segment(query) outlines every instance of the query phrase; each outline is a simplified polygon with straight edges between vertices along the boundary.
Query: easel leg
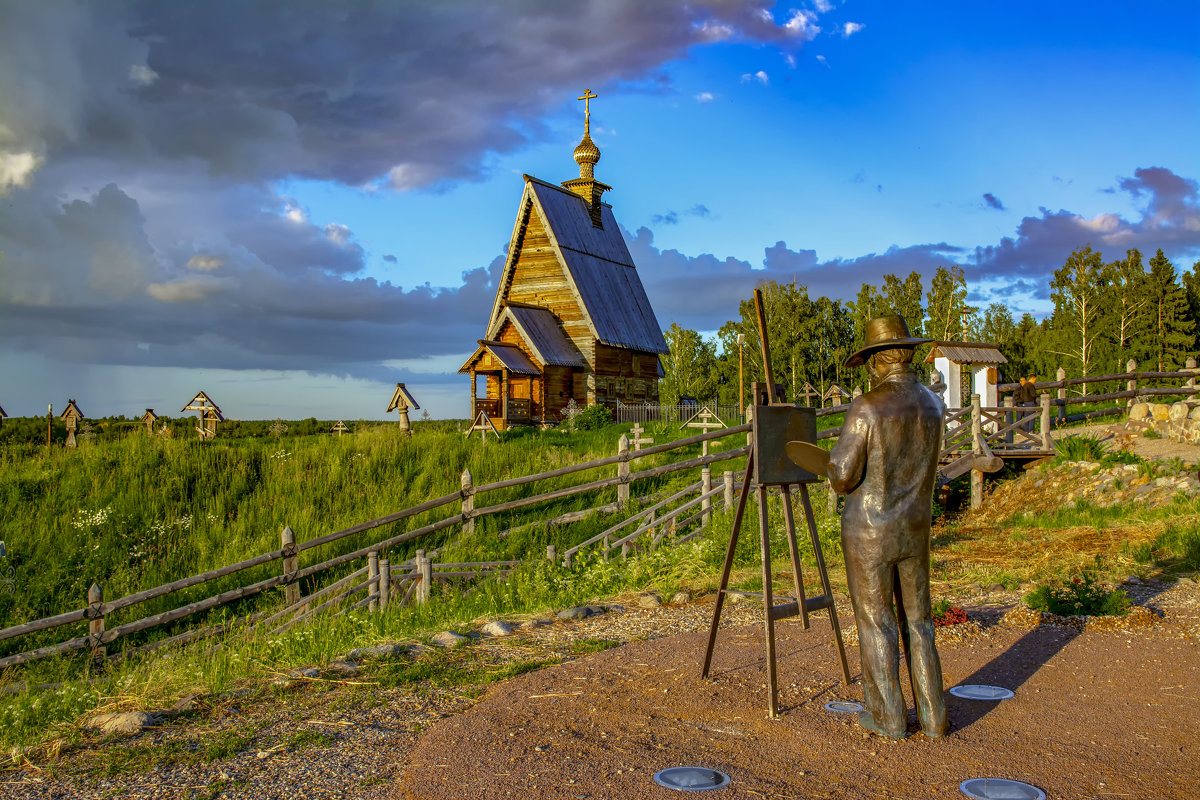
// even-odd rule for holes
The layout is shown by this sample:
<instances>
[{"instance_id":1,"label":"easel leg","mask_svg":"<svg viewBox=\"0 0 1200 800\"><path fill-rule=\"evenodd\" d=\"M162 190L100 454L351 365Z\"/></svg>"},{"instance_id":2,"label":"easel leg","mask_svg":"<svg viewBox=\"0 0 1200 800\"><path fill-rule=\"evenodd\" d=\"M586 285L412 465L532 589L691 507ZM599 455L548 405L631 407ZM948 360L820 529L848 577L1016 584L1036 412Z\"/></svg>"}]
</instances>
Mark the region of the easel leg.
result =
<instances>
[{"instance_id":1,"label":"easel leg","mask_svg":"<svg viewBox=\"0 0 1200 800\"><path fill-rule=\"evenodd\" d=\"M722 575L717 593L701 678L708 678L719 623L732 566L735 556L738 539L752 480L754 455L752 450L748 457L742 485L739 495Z\"/></svg>"},{"instance_id":2,"label":"easel leg","mask_svg":"<svg viewBox=\"0 0 1200 800\"><path fill-rule=\"evenodd\" d=\"M768 717L774 720L778 715L776 654L774 631L773 609L772 576L766 487L759 486L757 495L759 507L760 538L763 579L764 628L767 657L768 689Z\"/></svg>"},{"instance_id":3,"label":"easel leg","mask_svg":"<svg viewBox=\"0 0 1200 800\"><path fill-rule=\"evenodd\" d=\"M782 489L783 504L790 558L793 570L794 587L800 614L802 621L803 629L807 630L810 626L803 579L796 537L796 532L791 504L790 486L784 485Z\"/></svg>"},{"instance_id":4,"label":"easel leg","mask_svg":"<svg viewBox=\"0 0 1200 800\"><path fill-rule=\"evenodd\" d=\"M832 590L829 580L808 489L806 484L800 484L801 496L823 590L829 601L829 611L831 626L835 635L836 645L842 669L845 685L849 686L851 682L850 673L846 656Z\"/></svg>"}]
</instances>

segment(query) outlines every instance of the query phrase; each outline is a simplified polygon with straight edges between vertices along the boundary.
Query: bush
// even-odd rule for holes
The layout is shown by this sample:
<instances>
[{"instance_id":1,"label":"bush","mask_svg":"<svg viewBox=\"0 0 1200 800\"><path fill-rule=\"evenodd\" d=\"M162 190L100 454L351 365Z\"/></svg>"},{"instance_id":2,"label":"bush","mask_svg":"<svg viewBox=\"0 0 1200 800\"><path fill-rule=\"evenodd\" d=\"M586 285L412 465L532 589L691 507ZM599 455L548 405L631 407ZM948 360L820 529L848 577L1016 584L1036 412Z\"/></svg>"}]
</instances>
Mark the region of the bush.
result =
<instances>
[{"instance_id":1,"label":"bush","mask_svg":"<svg viewBox=\"0 0 1200 800\"><path fill-rule=\"evenodd\" d=\"M968 614L960 607L952 606L948 600L940 599L933 604L932 613L932 619L936 627L953 625L968 622Z\"/></svg>"},{"instance_id":2,"label":"bush","mask_svg":"<svg viewBox=\"0 0 1200 800\"><path fill-rule=\"evenodd\" d=\"M1077 461L1100 462L1108 453L1107 447L1096 437L1082 435L1071 435L1059 440L1056 445L1057 455L1056 461Z\"/></svg>"},{"instance_id":3,"label":"bush","mask_svg":"<svg viewBox=\"0 0 1200 800\"><path fill-rule=\"evenodd\" d=\"M1125 592L1111 589L1095 580L1092 575L1085 573L1066 583L1040 585L1024 599L1031 609L1048 612L1062 616L1111 616L1128 614L1132 604Z\"/></svg>"},{"instance_id":4,"label":"bush","mask_svg":"<svg viewBox=\"0 0 1200 800\"><path fill-rule=\"evenodd\" d=\"M602 404L595 404L589 406L574 416L573 426L576 430L585 431L602 429L612 423L612 414L610 409Z\"/></svg>"}]
</instances>

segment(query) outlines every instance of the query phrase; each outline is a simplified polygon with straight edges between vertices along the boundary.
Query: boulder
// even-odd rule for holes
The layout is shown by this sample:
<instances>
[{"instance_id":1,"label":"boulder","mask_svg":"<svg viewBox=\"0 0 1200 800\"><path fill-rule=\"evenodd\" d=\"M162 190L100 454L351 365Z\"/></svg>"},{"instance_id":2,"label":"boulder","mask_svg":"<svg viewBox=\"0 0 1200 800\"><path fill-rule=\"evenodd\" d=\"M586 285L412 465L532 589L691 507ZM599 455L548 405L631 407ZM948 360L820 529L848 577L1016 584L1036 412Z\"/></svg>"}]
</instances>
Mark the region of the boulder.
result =
<instances>
[{"instance_id":1,"label":"boulder","mask_svg":"<svg viewBox=\"0 0 1200 800\"><path fill-rule=\"evenodd\" d=\"M1165 421L1170 419L1170 406L1166 404L1150 404L1150 412L1153 419L1157 421Z\"/></svg>"},{"instance_id":2,"label":"boulder","mask_svg":"<svg viewBox=\"0 0 1200 800\"><path fill-rule=\"evenodd\" d=\"M561 619L572 620L578 620L605 613L603 607L596 605L589 605L572 608L559 612L557 616Z\"/></svg>"},{"instance_id":3,"label":"boulder","mask_svg":"<svg viewBox=\"0 0 1200 800\"><path fill-rule=\"evenodd\" d=\"M355 676L358 672L358 666L354 662L343 660L335 660L329 664L328 670L336 674L346 677Z\"/></svg>"},{"instance_id":4,"label":"boulder","mask_svg":"<svg viewBox=\"0 0 1200 800\"><path fill-rule=\"evenodd\" d=\"M519 627L523 630L531 630L551 623L551 620L541 619L531 619L520 623Z\"/></svg>"},{"instance_id":5,"label":"boulder","mask_svg":"<svg viewBox=\"0 0 1200 800\"><path fill-rule=\"evenodd\" d=\"M154 724L154 718L146 712L118 712L101 714L90 718L86 723L87 727L95 729L106 735L133 735Z\"/></svg>"},{"instance_id":6,"label":"boulder","mask_svg":"<svg viewBox=\"0 0 1200 800\"><path fill-rule=\"evenodd\" d=\"M1131 421L1141 421L1146 419L1150 414L1149 404L1144 403L1135 403L1130 408L1128 418Z\"/></svg>"},{"instance_id":7,"label":"boulder","mask_svg":"<svg viewBox=\"0 0 1200 800\"><path fill-rule=\"evenodd\" d=\"M638 599L638 603L640 607L647 608L657 608L661 606L662 602L660 596L655 593L648 593L641 595Z\"/></svg>"},{"instance_id":8,"label":"boulder","mask_svg":"<svg viewBox=\"0 0 1200 800\"><path fill-rule=\"evenodd\" d=\"M1169 419L1173 421L1178 421L1187 419L1190 412L1190 408L1185 402L1177 402L1170 405L1168 412Z\"/></svg>"},{"instance_id":9,"label":"boulder","mask_svg":"<svg viewBox=\"0 0 1200 800\"><path fill-rule=\"evenodd\" d=\"M1200 406L1195 406L1197 407L1193 407L1189 414L1189 419L1194 420L1200 420Z\"/></svg>"},{"instance_id":10,"label":"boulder","mask_svg":"<svg viewBox=\"0 0 1200 800\"><path fill-rule=\"evenodd\" d=\"M500 620L494 620L485 624L482 628L482 633L492 636L502 636L511 635L513 628L507 623Z\"/></svg>"},{"instance_id":11,"label":"boulder","mask_svg":"<svg viewBox=\"0 0 1200 800\"><path fill-rule=\"evenodd\" d=\"M344 657L345 660L354 661L400 657L408 653L408 648L402 644L388 643L369 647L355 648L346 653Z\"/></svg>"},{"instance_id":12,"label":"boulder","mask_svg":"<svg viewBox=\"0 0 1200 800\"><path fill-rule=\"evenodd\" d=\"M678 591L671 596L670 603L673 605L684 605L690 603L692 598L688 592L682 591Z\"/></svg>"},{"instance_id":13,"label":"boulder","mask_svg":"<svg viewBox=\"0 0 1200 800\"><path fill-rule=\"evenodd\" d=\"M468 641L468 637L449 631L443 631L436 634L431 638L431 642L437 646L447 648L452 648L460 646Z\"/></svg>"}]
</instances>

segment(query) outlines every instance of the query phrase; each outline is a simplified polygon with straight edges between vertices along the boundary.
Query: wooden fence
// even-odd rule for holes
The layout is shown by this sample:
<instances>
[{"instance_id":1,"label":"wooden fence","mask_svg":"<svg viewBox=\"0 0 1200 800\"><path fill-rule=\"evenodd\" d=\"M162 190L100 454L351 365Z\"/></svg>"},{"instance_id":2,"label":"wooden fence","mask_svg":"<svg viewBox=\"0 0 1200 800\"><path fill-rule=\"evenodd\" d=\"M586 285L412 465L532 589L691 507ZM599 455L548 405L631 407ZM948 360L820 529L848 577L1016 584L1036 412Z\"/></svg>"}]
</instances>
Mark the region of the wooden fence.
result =
<instances>
[{"instance_id":1,"label":"wooden fence","mask_svg":"<svg viewBox=\"0 0 1200 800\"><path fill-rule=\"evenodd\" d=\"M745 457L749 448L745 445L637 470L630 469L641 460L750 431L750 425L741 425L630 451L627 437L621 436L616 455L540 473L476 485L469 471L463 474L459 490L394 513L299 543L290 528L283 529L280 549L105 602L101 585L93 584L82 608L0 629L0 641L50 629L87 622L87 634L0 658L0 668L79 650L90 650L94 661L106 659L108 646L124 637L183 620L278 587L284 588L285 608L272 614L258 613L239 620L259 630L277 633L365 593L356 605L383 609L394 603L423 602L429 598L432 583L515 569L520 562L433 564L423 551L404 563L389 564L385 553L399 545L455 526L470 534L476 520L615 486L618 508L632 507L631 488L637 482L685 470L702 469L700 481L636 513L630 520L655 520L603 548L605 555L619 545L625 554L638 547L637 538L649 534L650 547L664 540L664 532L708 522L714 494L731 491L728 472L722 486L713 490L708 465ZM118 610L279 561L279 573L160 613L108 628L105 619ZM455 509L440 519L303 567L301 554L357 534L390 526L449 505ZM488 493L611 466L615 468L615 475L484 506L479 503ZM137 653L223 631L229 624L204 626L137 647ZM301 580L332 575L332 571L363 560L367 563L305 597L300 594ZM699 513L680 520L682 512L699 506ZM579 553L582 545L571 549L568 559ZM693 500L683 499L694 492L701 495ZM612 504L604 504L599 510L612 510ZM681 508L666 508L682 500Z\"/></svg>"}]
</instances>

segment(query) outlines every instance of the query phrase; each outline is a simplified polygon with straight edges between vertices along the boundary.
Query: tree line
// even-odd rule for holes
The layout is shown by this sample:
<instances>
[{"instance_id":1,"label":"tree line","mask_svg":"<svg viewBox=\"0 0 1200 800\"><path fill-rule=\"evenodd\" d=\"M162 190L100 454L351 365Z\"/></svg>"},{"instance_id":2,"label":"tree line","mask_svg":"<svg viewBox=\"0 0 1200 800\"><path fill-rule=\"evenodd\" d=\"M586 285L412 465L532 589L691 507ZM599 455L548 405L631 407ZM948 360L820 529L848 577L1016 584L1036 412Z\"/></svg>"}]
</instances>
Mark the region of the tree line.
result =
<instances>
[{"instance_id":1,"label":"tree line","mask_svg":"<svg viewBox=\"0 0 1200 800\"><path fill-rule=\"evenodd\" d=\"M1017 320L1005 304L997 301L982 309L969 303L970 289L959 265L939 266L926 289L917 271L904 278L884 274L881 286L864 283L853 301L810 296L805 284L769 281L762 284L774 376L789 401L802 398L805 383L824 393L834 384L846 391L869 385L865 368L846 369L843 362L862 342L868 320L893 312L905 317L913 336L942 340L995 343L1009 361L999 368L1001 383L1032 374L1050 380L1062 366L1070 377L1124 372L1127 360L1136 360L1143 371L1178 371L1194 348L1200 311L1200 261L1181 274L1160 249L1147 263L1136 248L1110 263L1088 245L1076 249L1052 275L1048 289L1055 309L1040 321L1027 311ZM682 396L733 404L739 403L739 348L742 354L745 387L764 378L756 314L752 299L739 303L739 319L726 321L712 338L673 323L664 333L670 352L661 358L664 374L659 393L664 403L675 403ZM919 347L915 363L922 365L931 347Z\"/></svg>"}]
</instances>

